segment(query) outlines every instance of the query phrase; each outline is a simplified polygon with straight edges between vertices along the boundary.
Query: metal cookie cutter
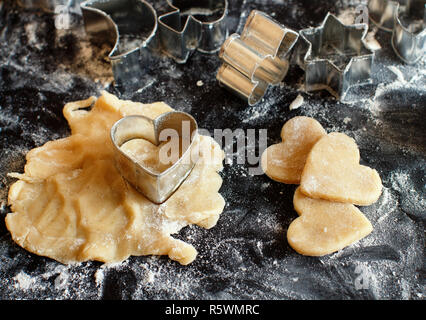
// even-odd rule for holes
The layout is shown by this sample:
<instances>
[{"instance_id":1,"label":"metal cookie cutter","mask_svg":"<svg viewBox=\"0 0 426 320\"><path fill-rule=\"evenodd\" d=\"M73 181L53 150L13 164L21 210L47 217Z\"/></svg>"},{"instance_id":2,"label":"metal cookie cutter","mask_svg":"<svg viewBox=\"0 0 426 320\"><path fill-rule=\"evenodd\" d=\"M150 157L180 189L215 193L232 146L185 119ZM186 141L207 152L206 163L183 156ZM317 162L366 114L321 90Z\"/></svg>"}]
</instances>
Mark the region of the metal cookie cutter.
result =
<instances>
[{"instance_id":1,"label":"metal cookie cutter","mask_svg":"<svg viewBox=\"0 0 426 320\"><path fill-rule=\"evenodd\" d=\"M368 9L370 20L381 29L387 31L392 32L394 27L395 19L395 14L397 11L399 5L397 1L387 0L369 0L368 5ZM406 1L400 0L404 2Z\"/></svg>"},{"instance_id":2,"label":"metal cookie cutter","mask_svg":"<svg viewBox=\"0 0 426 320\"><path fill-rule=\"evenodd\" d=\"M195 50L206 53L213 53L219 50L222 44L228 36L228 32L225 19L228 13L228 0L216 0L218 1L204 0L195 1L187 0L166 0L173 11L162 15L158 18L161 37L162 49L178 63L185 63L192 52Z\"/></svg>"},{"instance_id":3,"label":"metal cookie cutter","mask_svg":"<svg viewBox=\"0 0 426 320\"><path fill-rule=\"evenodd\" d=\"M146 117L137 115L125 117L115 123L111 129L111 138L114 146L116 167L124 178L140 192L153 202L159 204L165 201L175 192L188 176L198 160L192 152L195 144L198 142L198 127L194 118L188 114L183 112L173 111L161 115L154 120ZM172 130L172 133L177 133L182 144L182 156L170 167L161 173L157 173L141 165L124 152L120 148L125 142L136 139L145 139L158 146L160 143L160 136L163 130Z\"/></svg>"},{"instance_id":4,"label":"metal cookie cutter","mask_svg":"<svg viewBox=\"0 0 426 320\"><path fill-rule=\"evenodd\" d=\"M405 10L400 6L398 5L395 14L395 23L392 38L392 45L395 52L400 59L409 64L413 64L419 61L424 56L426 48L426 0L408 0Z\"/></svg>"},{"instance_id":5,"label":"metal cookie cutter","mask_svg":"<svg viewBox=\"0 0 426 320\"><path fill-rule=\"evenodd\" d=\"M424 54L425 50L426 34L426 9L426 0L401 0L397 1L387 0L370 0L368 6L370 19L380 28L386 31L393 33L392 38L392 46L397 56L403 61L409 64L413 64L420 60Z\"/></svg>"},{"instance_id":6,"label":"metal cookie cutter","mask_svg":"<svg viewBox=\"0 0 426 320\"><path fill-rule=\"evenodd\" d=\"M152 56L152 50L156 50L158 46L156 38L157 28L157 17L156 12L152 6L147 2L143 0L89 0L81 4L86 33L90 36L93 42L102 43L109 43L113 48L108 57L111 63L116 85L118 87L147 80L140 77L150 73L150 68L155 68L155 63L150 63Z\"/></svg>"},{"instance_id":7,"label":"metal cookie cutter","mask_svg":"<svg viewBox=\"0 0 426 320\"><path fill-rule=\"evenodd\" d=\"M237 95L244 99L248 100L248 104L252 106L259 102L265 94L269 85L277 85L282 81L287 73L289 66L287 56L297 41L299 35L294 31L289 29L281 25L264 13L256 10L250 13L247 21L241 36L234 34L229 37L222 46L219 56L224 62L217 74L217 79L219 83Z\"/></svg>"},{"instance_id":8,"label":"metal cookie cutter","mask_svg":"<svg viewBox=\"0 0 426 320\"><path fill-rule=\"evenodd\" d=\"M372 82L371 71L374 59L374 52L366 47L364 40L368 31L368 24L363 24L345 25L333 15L328 13L322 25L316 28L309 28L300 31L300 44L297 49L296 60L299 65L305 72L305 90L310 91L320 90L324 89L328 91L338 99L344 100L349 89L353 86L367 84Z\"/></svg>"}]
</instances>

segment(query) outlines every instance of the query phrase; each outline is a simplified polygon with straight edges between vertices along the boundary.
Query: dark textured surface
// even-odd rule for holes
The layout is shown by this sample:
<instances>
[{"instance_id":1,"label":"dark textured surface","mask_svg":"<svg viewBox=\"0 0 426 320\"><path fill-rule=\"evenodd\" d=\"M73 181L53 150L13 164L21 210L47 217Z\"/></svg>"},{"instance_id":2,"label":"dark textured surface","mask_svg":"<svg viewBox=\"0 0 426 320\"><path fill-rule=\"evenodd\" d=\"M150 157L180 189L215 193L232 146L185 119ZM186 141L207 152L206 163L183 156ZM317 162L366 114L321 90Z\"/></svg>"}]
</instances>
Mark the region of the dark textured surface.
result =
<instances>
[{"instance_id":1,"label":"dark textured surface","mask_svg":"<svg viewBox=\"0 0 426 320\"><path fill-rule=\"evenodd\" d=\"M185 268L163 257L133 257L118 265L108 267L96 262L83 263L76 266L64 266L50 259L30 254L15 244L5 226L4 218L10 210L6 205L8 188L13 181L5 175L11 171L22 172L27 151L50 140L66 136L70 132L61 111L64 103L99 94L109 76L108 64L103 58L106 48L95 48L92 52L77 19L76 30L56 31L52 15L21 10L9 0L0 4L0 160L1 195L0 244L0 298L5 299L213 299L425 299L424 247L426 146L426 73L424 61L414 66L406 66L397 59L390 48L390 35L379 31L376 36L383 49L378 52L374 72L374 85L352 93L359 101L348 104L339 103L325 92L302 93L306 102L298 109L289 112L289 105L300 92L304 72L293 66L284 85L270 89L263 102L251 108L219 87L214 78L220 63L216 55L195 54L186 65L177 65L167 58L160 60L157 75L136 93L126 93L121 97L143 102L164 101L179 110L190 112L202 127L211 130L215 128L268 128L268 145L278 142L281 128L285 121L297 115L307 115L315 118L329 131L341 131L354 138L359 145L363 162L378 170L383 180L384 190L381 199L374 205L361 208L374 226L373 234L336 254L319 258L305 257L297 254L288 246L285 236L288 225L297 217L291 201L296 187L273 182L265 176L249 176L246 165L225 165L221 193L228 203L216 227L206 230L193 226L186 228L177 236L193 244L200 253L195 262ZM348 4L355 5L363 1L258 0L232 1L229 22L231 31L240 31L249 12L255 8L273 14L275 18L296 30L320 24L328 11L339 14ZM116 93L112 87L107 85L106 90ZM203 86L196 86L201 79Z\"/></svg>"}]
</instances>

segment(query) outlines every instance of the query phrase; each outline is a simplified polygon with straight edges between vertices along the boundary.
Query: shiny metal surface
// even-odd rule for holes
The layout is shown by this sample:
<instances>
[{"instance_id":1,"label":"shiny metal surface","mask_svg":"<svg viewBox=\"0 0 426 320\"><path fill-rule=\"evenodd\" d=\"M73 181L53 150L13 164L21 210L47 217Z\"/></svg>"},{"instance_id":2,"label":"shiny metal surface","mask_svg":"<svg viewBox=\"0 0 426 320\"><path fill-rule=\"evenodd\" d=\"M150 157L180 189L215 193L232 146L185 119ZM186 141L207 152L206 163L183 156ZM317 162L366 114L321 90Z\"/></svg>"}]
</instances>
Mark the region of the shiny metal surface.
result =
<instances>
[{"instance_id":1,"label":"shiny metal surface","mask_svg":"<svg viewBox=\"0 0 426 320\"><path fill-rule=\"evenodd\" d=\"M197 50L206 53L213 53L218 51L228 35L228 31L225 19L228 13L228 0L203 0L199 1L183 0L167 0L172 11L160 16L158 20L161 37L161 45L164 52L171 57L178 63L185 63L193 51Z\"/></svg>"},{"instance_id":2,"label":"shiny metal surface","mask_svg":"<svg viewBox=\"0 0 426 320\"><path fill-rule=\"evenodd\" d=\"M398 1L394 0L369 0L368 5L368 9L370 20L377 26L383 30L387 31L392 32L395 23L394 19L399 3L404 4L407 2L403 0Z\"/></svg>"},{"instance_id":3,"label":"shiny metal surface","mask_svg":"<svg viewBox=\"0 0 426 320\"><path fill-rule=\"evenodd\" d=\"M162 203L168 199L180 186L190 173L197 161L197 155L193 151L195 146L198 142L198 127L194 118L188 114L183 112L173 111L161 115L154 120L143 116L134 115L125 117L115 123L111 130L111 139L114 146L116 167L125 179L150 200L155 203ZM170 129L177 133L182 140L182 155L174 164L165 171L158 173L154 172L135 161L119 148L126 142L135 139L145 139L158 146L160 142L160 136L163 131ZM186 146L184 138L189 135Z\"/></svg>"},{"instance_id":4,"label":"shiny metal surface","mask_svg":"<svg viewBox=\"0 0 426 320\"><path fill-rule=\"evenodd\" d=\"M370 19L380 28L384 30L392 33L392 46L396 55L403 61L409 64L413 64L417 62L424 56L425 52L426 28L425 30L426 20L426 0L401 0L397 1L385 0L370 0L368 6Z\"/></svg>"},{"instance_id":5,"label":"shiny metal surface","mask_svg":"<svg viewBox=\"0 0 426 320\"><path fill-rule=\"evenodd\" d=\"M158 17L155 9L147 2L143 0L89 0L81 4L86 31L93 41L100 43L109 43L113 48L108 57L112 65L116 87L134 87L141 83L148 82L155 70L156 61L161 51L179 63L185 63L191 54L196 50L207 53L212 53L218 51L228 34L225 18L228 12L228 0L214 1L174 1L168 0L171 11Z\"/></svg>"},{"instance_id":6,"label":"shiny metal surface","mask_svg":"<svg viewBox=\"0 0 426 320\"><path fill-rule=\"evenodd\" d=\"M392 37L392 46L397 56L406 63L413 64L419 61L424 56L426 49L426 0L408 0L406 8L398 6L394 16L395 22Z\"/></svg>"},{"instance_id":7,"label":"shiny metal surface","mask_svg":"<svg viewBox=\"0 0 426 320\"><path fill-rule=\"evenodd\" d=\"M289 68L288 55L291 50L297 41L298 37L297 33L281 25L264 13L260 11L255 10L250 13L243 31L241 35L234 34L229 37L222 46L219 56L224 63L219 69L217 75L217 79L221 85L240 97L247 100L250 106L254 105L260 101L265 94L269 85L278 85L284 78Z\"/></svg>"},{"instance_id":8,"label":"shiny metal surface","mask_svg":"<svg viewBox=\"0 0 426 320\"><path fill-rule=\"evenodd\" d=\"M336 17L332 14L328 13L321 26L314 28L304 29L300 31L300 39L295 57L296 61L305 72L305 87L306 91L312 91L325 89L337 98L344 101L348 90L353 86L367 84L372 82L371 75L371 71L374 60L374 53L365 46L364 40L368 31L368 24L363 24L345 25Z\"/></svg>"}]
</instances>

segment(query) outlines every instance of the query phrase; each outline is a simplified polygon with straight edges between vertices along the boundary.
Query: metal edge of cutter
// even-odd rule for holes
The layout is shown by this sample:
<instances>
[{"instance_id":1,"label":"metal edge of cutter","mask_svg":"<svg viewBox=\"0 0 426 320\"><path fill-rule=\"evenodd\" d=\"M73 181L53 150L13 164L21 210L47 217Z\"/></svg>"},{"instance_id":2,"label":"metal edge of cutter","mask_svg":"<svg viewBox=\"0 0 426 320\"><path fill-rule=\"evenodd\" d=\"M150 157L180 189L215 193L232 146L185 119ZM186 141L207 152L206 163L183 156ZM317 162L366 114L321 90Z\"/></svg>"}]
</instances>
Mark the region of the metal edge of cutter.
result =
<instances>
[{"instance_id":1,"label":"metal edge of cutter","mask_svg":"<svg viewBox=\"0 0 426 320\"><path fill-rule=\"evenodd\" d=\"M226 18L228 14L228 0L209 1L205 0L200 1L182 0L167 0L168 5L172 10L159 16L158 20L161 38L161 42L162 50L169 56L179 63L186 63L189 57L193 51L197 50L204 53L214 53L218 51L228 35L228 31L226 23ZM219 18L209 21L203 21L195 16L206 16L216 12L220 12ZM183 22L182 17L186 17Z\"/></svg>"},{"instance_id":2,"label":"metal edge of cutter","mask_svg":"<svg viewBox=\"0 0 426 320\"><path fill-rule=\"evenodd\" d=\"M127 116L117 121L112 127L110 131L110 137L114 147L114 156L116 168L124 178L151 201L156 204L160 204L167 200L179 187L189 175L194 167L198 160L197 149L196 145L199 143L198 126L196 120L190 115L184 112L178 111L172 111L160 115L155 120L141 115L133 115ZM121 149L124 143L136 139L144 139L158 146L160 143L161 134L164 134L165 130L173 130L169 133L179 134L179 139L187 139L182 141L183 154L179 155L179 159L164 171L160 172L156 172L140 163ZM167 132L165 137L169 137Z\"/></svg>"},{"instance_id":3,"label":"metal edge of cutter","mask_svg":"<svg viewBox=\"0 0 426 320\"><path fill-rule=\"evenodd\" d=\"M392 46L397 56L403 61L408 64L414 64L424 57L426 46L426 0L408 0L407 5L404 9L401 5L398 5L394 15L395 22L392 37ZM418 20L418 25L417 30L412 22ZM408 24L404 21L403 16L408 17Z\"/></svg>"},{"instance_id":4,"label":"metal edge of cutter","mask_svg":"<svg viewBox=\"0 0 426 320\"><path fill-rule=\"evenodd\" d=\"M298 33L280 24L261 11L253 10L250 14L241 35L234 34L229 37L222 46L219 56L223 63L219 69L216 77L220 85L224 87L241 98L246 100L251 107L256 104L262 99L270 85L277 85L282 82L287 73L289 66L288 56L298 39Z\"/></svg>"},{"instance_id":5,"label":"metal edge of cutter","mask_svg":"<svg viewBox=\"0 0 426 320\"><path fill-rule=\"evenodd\" d=\"M299 32L300 36L294 59L299 66L305 71L305 91L326 90L338 99L342 101L346 101L346 95L351 87L372 83L371 73L375 54L365 44L365 40L368 30L368 25L363 23L359 24L347 25L343 24L337 17L330 13L328 13L320 27L303 29Z\"/></svg>"},{"instance_id":6,"label":"metal edge of cutter","mask_svg":"<svg viewBox=\"0 0 426 320\"><path fill-rule=\"evenodd\" d=\"M157 15L155 9L147 2L143 0L88 0L81 4L82 13L86 32L93 42L101 44L108 43L113 47L108 57L111 64L116 86L120 87L129 84L144 81L143 76L149 74L149 69L154 65L150 62L153 57L153 53L158 47L157 33L158 33Z\"/></svg>"}]
</instances>

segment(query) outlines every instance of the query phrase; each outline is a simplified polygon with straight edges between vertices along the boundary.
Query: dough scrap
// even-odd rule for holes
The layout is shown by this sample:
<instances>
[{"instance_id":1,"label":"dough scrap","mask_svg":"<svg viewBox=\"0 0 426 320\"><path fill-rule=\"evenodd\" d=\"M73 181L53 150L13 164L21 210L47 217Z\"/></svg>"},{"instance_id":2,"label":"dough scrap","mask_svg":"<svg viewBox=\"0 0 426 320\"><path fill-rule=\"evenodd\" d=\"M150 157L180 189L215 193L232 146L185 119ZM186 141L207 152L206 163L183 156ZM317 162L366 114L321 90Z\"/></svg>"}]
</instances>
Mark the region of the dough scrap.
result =
<instances>
[{"instance_id":1,"label":"dough scrap","mask_svg":"<svg viewBox=\"0 0 426 320\"><path fill-rule=\"evenodd\" d=\"M351 204L345 203L340 203L317 199L313 199L309 198L302 193L299 186L296 191L294 197L294 205L295 209L300 216L291 223L287 232L287 238L290 245L295 251L301 254L311 256L321 256L330 254L358 241L372 232L373 228L369 221L358 208Z\"/></svg>"},{"instance_id":2,"label":"dough scrap","mask_svg":"<svg viewBox=\"0 0 426 320\"><path fill-rule=\"evenodd\" d=\"M379 175L376 170L370 168L359 164L360 158L359 148L353 139L342 133L333 132L329 134L318 141L312 149L307 159L302 175L300 188L302 192L311 198L328 200L339 202L350 203L363 206L372 204L377 201L381 194L382 188L382 183Z\"/></svg>"},{"instance_id":3,"label":"dough scrap","mask_svg":"<svg viewBox=\"0 0 426 320\"><path fill-rule=\"evenodd\" d=\"M189 176L176 192L162 205L153 204L128 184L115 169L113 158L113 146L109 136L109 130L116 121L127 115L143 115L153 119L163 113L174 110L164 103L145 104L121 100L105 91L101 97L65 104L64 115L70 125L72 136L51 142L27 152L25 174L13 174L20 179L10 187L8 200L13 212L6 216L6 225L16 243L33 253L51 258L64 263L76 263L89 260L94 260L110 263L120 262L132 255L166 255L184 265L191 263L197 255L196 249L191 245L170 236L187 225L195 224L205 228L213 228L225 206L225 201L218 192L222 184L222 180L218 172L222 170L223 152L212 138L200 135L200 159ZM93 105L92 110L86 109Z\"/></svg>"},{"instance_id":4,"label":"dough scrap","mask_svg":"<svg viewBox=\"0 0 426 320\"><path fill-rule=\"evenodd\" d=\"M284 124L281 133L282 143L276 144L271 146L266 149L262 156L262 167L267 176L276 181L288 184L299 184L300 180L305 164L307 156L314 145L318 140L326 135L326 132L319 122L312 118L302 116L298 116L291 119Z\"/></svg>"}]
</instances>

